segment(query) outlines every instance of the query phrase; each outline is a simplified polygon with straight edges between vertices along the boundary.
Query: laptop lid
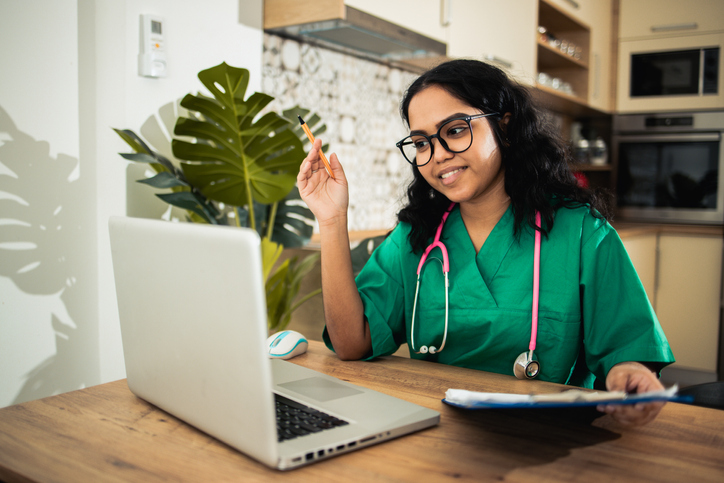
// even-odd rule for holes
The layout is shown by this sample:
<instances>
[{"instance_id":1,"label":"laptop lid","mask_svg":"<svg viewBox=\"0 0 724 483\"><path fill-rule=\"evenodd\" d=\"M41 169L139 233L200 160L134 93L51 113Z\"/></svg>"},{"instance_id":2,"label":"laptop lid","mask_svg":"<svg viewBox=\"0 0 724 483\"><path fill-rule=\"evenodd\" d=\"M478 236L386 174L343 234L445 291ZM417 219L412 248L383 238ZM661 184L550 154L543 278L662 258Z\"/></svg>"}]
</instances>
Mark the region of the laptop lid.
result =
<instances>
[{"instance_id":1,"label":"laptop lid","mask_svg":"<svg viewBox=\"0 0 724 483\"><path fill-rule=\"evenodd\" d=\"M128 385L134 394L270 466L276 466L279 460L270 362L264 349L267 336L266 306L261 264L259 236L253 230L188 223L174 223L155 220L113 217L109 222L112 256Z\"/></svg>"}]
</instances>

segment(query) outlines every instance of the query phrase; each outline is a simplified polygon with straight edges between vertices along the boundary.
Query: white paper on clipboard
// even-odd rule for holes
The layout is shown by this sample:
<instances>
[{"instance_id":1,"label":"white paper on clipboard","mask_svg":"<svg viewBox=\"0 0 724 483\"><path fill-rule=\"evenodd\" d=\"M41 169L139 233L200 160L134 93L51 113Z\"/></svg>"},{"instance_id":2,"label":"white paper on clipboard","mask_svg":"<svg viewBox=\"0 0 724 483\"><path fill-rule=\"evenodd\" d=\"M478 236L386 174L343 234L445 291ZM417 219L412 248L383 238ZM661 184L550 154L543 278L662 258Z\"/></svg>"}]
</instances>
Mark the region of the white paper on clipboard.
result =
<instances>
[{"instance_id":1,"label":"white paper on clipboard","mask_svg":"<svg viewBox=\"0 0 724 483\"><path fill-rule=\"evenodd\" d=\"M558 393L533 395L479 392L457 389L448 389L443 402L453 406L470 409L501 408L530 408L594 406L600 404L634 404L640 402L667 401L690 402L686 399L678 396L678 384L664 390L637 394L628 394L624 391L600 392L594 392L578 389L572 389Z\"/></svg>"}]
</instances>

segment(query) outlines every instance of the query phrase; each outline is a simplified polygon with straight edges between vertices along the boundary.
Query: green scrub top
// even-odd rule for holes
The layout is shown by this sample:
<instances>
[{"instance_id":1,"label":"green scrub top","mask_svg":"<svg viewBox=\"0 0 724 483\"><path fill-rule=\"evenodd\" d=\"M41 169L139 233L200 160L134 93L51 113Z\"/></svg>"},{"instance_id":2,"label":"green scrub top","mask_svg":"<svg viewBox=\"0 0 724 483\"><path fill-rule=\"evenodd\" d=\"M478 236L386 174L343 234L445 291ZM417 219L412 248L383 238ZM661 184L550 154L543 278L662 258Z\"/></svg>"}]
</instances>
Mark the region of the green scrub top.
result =
<instances>
[{"instance_id":1,"label":"green scrub top","mask_svg":"<svg viewBox=\"0 0 724 483\"><path fill-rule=\"evenodd\" d=\"M449 315L447 339L443 350L435 354L417 354L421 345L441 347L445 322L445 292L441 261L442 255L437 247L431 252L423 269L416 313L414 347L410 340L411 321L420 254L413 254L408 241L409 225L401 222L375 251L356 279L370 329L373 348L369 358L392 354L406 341L412 358L512 375L515 358L529 347L531 332L534 237L533 230L526 226L514 237L514 217L510 206L477 254L460 214L459 207L455 207L445 224L441 238L449 253ZM541 254L539 316L536 355L541 365L539 379L591 388L596 378L603 382L612 366L623 361L657 362L664 366L675 361L669 345L627 253L617 233L607 222L592 216L587 207L557 209L552 230L542 241ZM325 327L323 336L328 348L333 349Z\"/></svg>"}]
</instances>

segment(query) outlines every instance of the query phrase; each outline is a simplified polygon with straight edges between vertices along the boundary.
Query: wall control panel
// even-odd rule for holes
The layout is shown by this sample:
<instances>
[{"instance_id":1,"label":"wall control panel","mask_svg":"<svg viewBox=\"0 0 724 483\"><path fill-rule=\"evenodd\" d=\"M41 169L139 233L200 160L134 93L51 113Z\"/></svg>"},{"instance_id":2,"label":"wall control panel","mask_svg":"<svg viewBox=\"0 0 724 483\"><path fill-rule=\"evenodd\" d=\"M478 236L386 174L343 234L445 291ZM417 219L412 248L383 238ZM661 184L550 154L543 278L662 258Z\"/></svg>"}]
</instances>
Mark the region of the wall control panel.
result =
<instances>
[{"instance_id":1,"label":"wall control panel","mask_svg":"<svg viewBox=\"0 0 724 483\"><path fill-rule=\"evenodd\" d=\"M166 45L165 32L166 25L163 18L155 15L144 14L140 16L140 50L138 58L138 72L140 76L149 77L166 77L167 71Z\"/></svg>"}]
</instances>

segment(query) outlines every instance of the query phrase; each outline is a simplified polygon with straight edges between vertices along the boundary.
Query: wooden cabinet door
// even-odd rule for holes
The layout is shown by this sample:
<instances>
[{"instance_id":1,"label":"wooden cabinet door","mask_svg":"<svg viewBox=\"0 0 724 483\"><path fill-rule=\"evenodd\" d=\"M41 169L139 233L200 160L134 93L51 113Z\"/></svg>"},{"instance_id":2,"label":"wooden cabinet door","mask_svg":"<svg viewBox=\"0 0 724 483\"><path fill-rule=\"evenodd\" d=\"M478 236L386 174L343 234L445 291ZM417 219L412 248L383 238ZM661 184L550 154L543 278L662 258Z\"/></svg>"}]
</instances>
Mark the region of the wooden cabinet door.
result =
<instances>
[{"instance_id":1,"label":"wooden cabinet door","mask_svg":"<svg viewBox=\"0 0 724 483\"><path fill-rule=\"evenodd\" d=\"M502 2L498 0L454 0L451 7L448 55L457 58L472 58L493 63L503 68L519 81L528 85L533 85L536 74L536 54L537 0L516 0L514 9L511 2Z\"/></svg>"},{"instance_id":2,"label":"wooden cabinet door","mask_svg":"<svg viewBox=\"0 0 724 483\"><path fill-rule=\"evenodd\" d=\"M590 23L591 27L589 66L589 75L588 102L591 107L607 112L613 112L614 106L613 87L615 80L612 74L615 59L613 54L616 38L613 26L612 11L612 0L597 0L593 2L587 2L588 8L595 19L595 23Z\"/></svg>"},{"instance_id":3,"label":"wooden cabinet door","mask_svg":"<svg viewBox=\"0 0 724 483\"><path fill-rule=\"evenodd\" d=\"M718 0L621 0L620 7L620 20L619 39L624 40L635 38L648 38L700 34L720 31L724 30L724 1Z\"/></svg>"},{"instance_id":4,"label":"wooden cabinet door","mask_svg":"<svg viewBox=\"0 0 724 483\"><path fill-rule=\"evenodd\" d=\"M445 4L453 0L345 0L344 4L396 24L441 42L447 42L447 26L443 24Z\"/></svg>"},{"instance_id":5,"label":"wooden cabinet door","mask_svg":"<svg viewBox=\"0 0 724 483\"><path fill-rule=\"evenodd\" d=\"M624 245L640 279L644 287L652 307L655 306L655 289L657 266L657 234L651 234L649 235L633 236L622 239Z\"/></svg>"},{"instance_id":6,"label":"wooden cabinet door","mask_svg":"<svg viewBox=\"0 0 724 483\"><path fill-rule=\"evenodd\" d=\"M659 269L656 296L656 312L674 353L677 367L716 373L718 349L721 287L722 253L723 245L721 237L707 236L662 234L659 238Z\"/></svg>"}]
</instances>

